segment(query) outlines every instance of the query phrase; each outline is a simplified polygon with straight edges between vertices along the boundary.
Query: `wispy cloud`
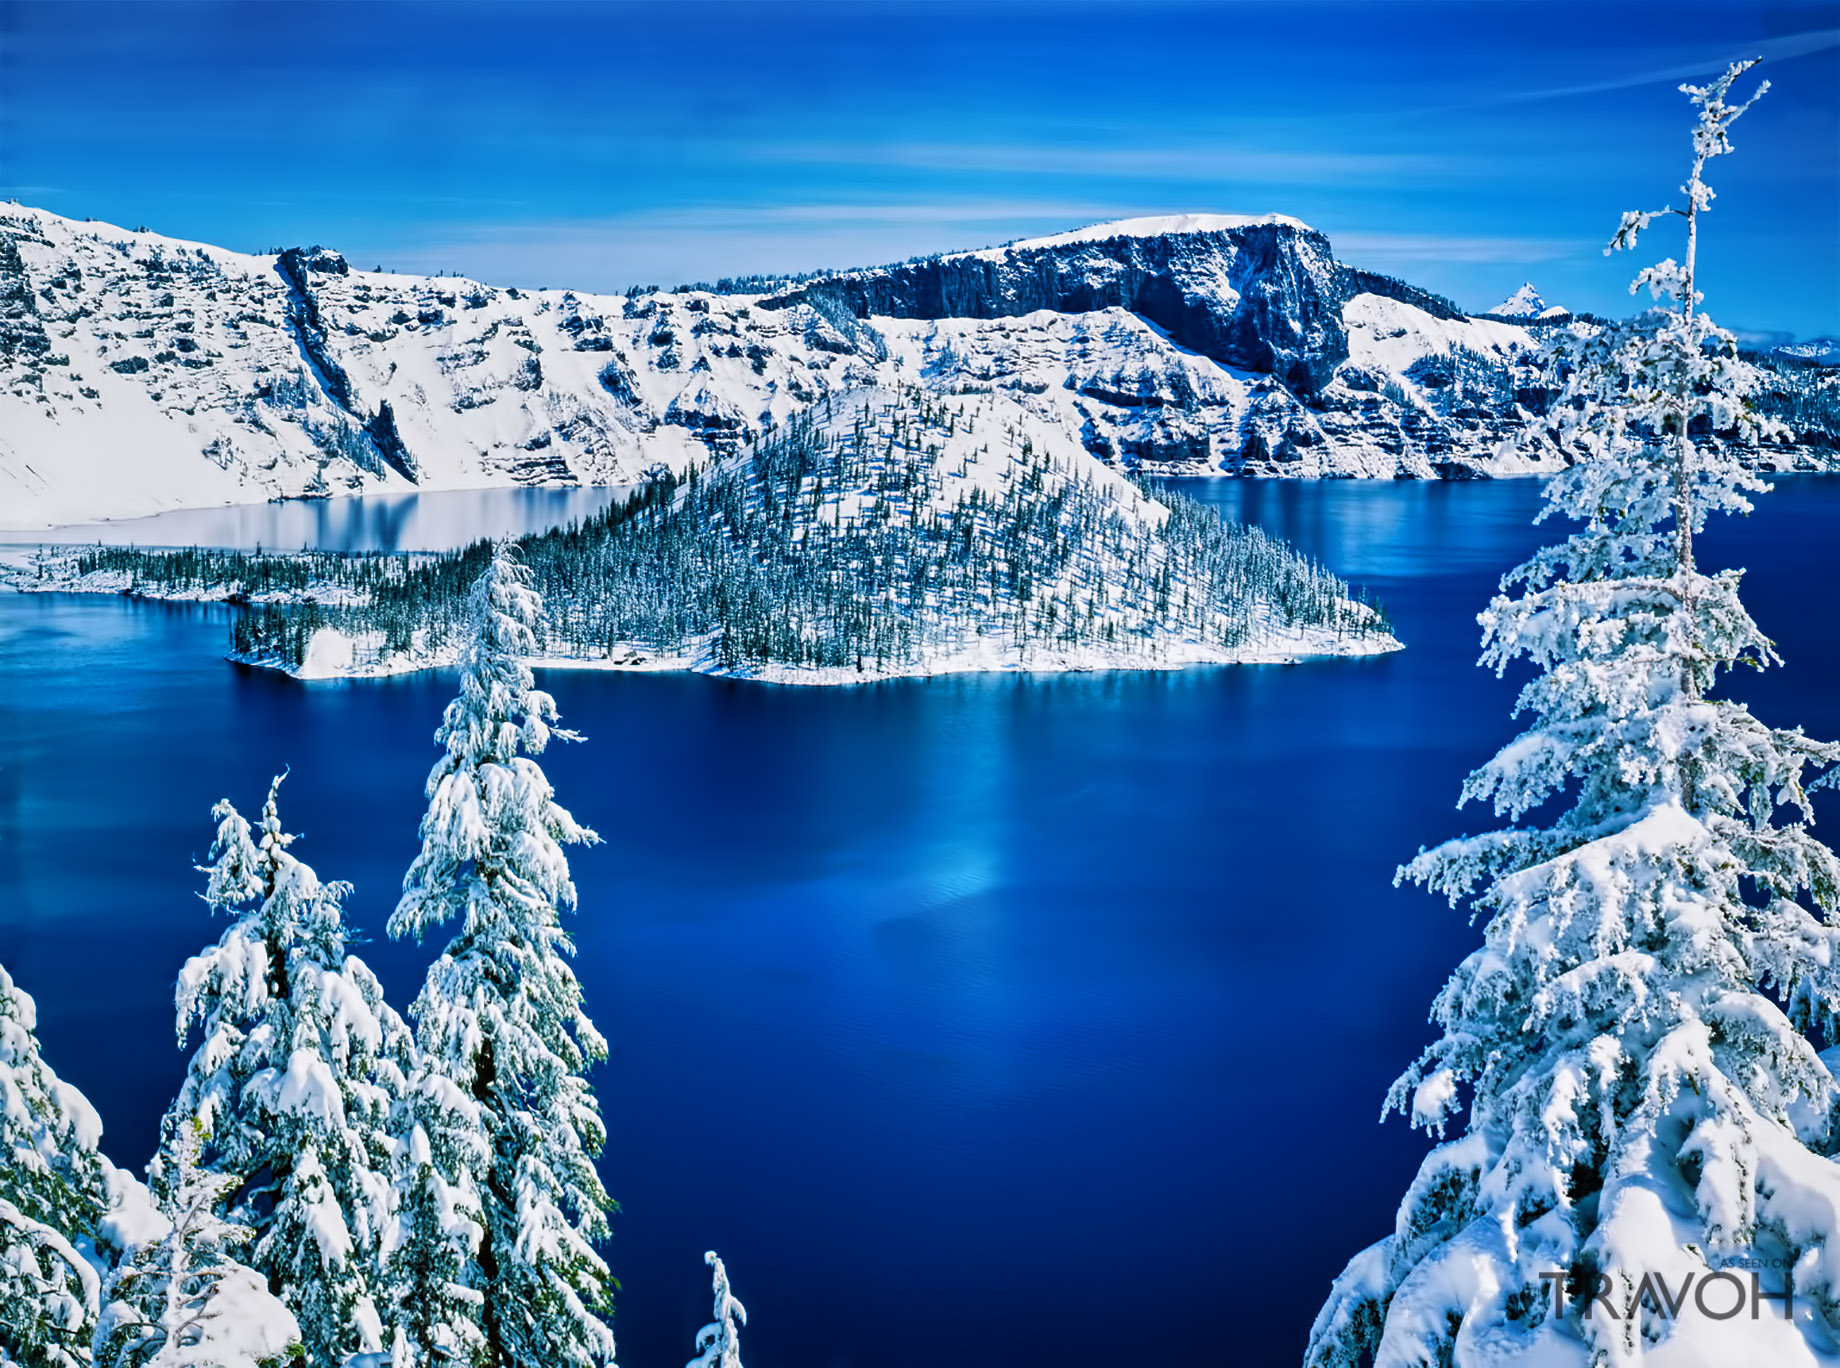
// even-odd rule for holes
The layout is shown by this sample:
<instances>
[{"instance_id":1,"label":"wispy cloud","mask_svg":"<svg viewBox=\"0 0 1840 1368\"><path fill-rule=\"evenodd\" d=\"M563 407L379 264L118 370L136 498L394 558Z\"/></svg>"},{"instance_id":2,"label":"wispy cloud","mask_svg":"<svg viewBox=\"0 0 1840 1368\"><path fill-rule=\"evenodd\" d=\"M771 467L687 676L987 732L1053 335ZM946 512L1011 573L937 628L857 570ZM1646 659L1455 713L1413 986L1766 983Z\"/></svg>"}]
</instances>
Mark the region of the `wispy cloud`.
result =
<instances>
[{"instance_id":1,"label":"wispy cloud","mask_svg":"<svg viewBox=\"0 0 1840 1368\"><path fill-rule=\"evenodd\" d=\"M1593 244L1578 240L1496 236L1434 235L1361 231L1329 232L1337 257L1354 264L1399 265L1430 263L1490 264L1495 263L1531 263L1557 260L1586 253Z\"/></svg>"},{"instance_id":2,"label":"wispy cloud","mask_svg":"<svg viewBox=\"0 0 1840 1368\"><path fill-rule=\"evenodd\" d=\"M1755 41L1682 63L1580 83L1508 92L1452 109L1500 105L1609 92L1704 77L1718 73L1731 62L1757 56L1770 64L1840 48L1840 28L1827 28Z\"/></svg>"},{"instance_id":3,"label":"wispy cloud","mask_svg":"<svg viewBox=\"0 0 1840 1368\"><path fill-rule=\"evenodd\" d=\"M731 275L879 264L922 253L978 247L1022 236L1140 214L1178 212L1196 206L1158 202L1003 198L934 203L817 203L745 206L683 206L658 212L579 220L452 226L424 240L357 249L357 256L377 255L397 268L429 272L454 269L497 283L534 285L565 282L586 290L614 290L636 282L666 283ZM1338 257L1354 264L1405 271L1429 265L1531 264L1593 254L1599 243L1565 238L1337 230L1326 226Z\"/></svg>"},{"instance_id":4,"label":"wispy cloud","mask_svg":"<svg viewBox=\"0 0 1840 1368\"><path fill-rule=\"evenodd\" d=\"M836 167L888 167L964 173L1066 175L1112 179L1222 181L1289 186L1366 181L1391 183L1466 175L1475 169L1463 159L1439 155L1272 150L1222 145L1074 145L1046 142L880 142L826 141L730 145L731 153L760 161Z\"/></svg>"},{"instance_id":5,"label":"wispy cloud","mask_svg":"<svg viewBox=\"0 0 1840 1368\"><path fill-rule=\"evenodd\" d=\"M743 225L759 229L793 231L810 224L981 224L1020 219L1063 219L1082 223L1119 214L1116 204L1088 201L1057 201L1017 199L922 203L909 202L868 204L841 202L736 207L681 208L582 225L588 232L631 226L699 230L724 230Z\"/></svg>"},{"instance_id":6,"label":"wispy cloud","mask_svg":"<svg viewBox=\"0 0 1840 1368\"><path fill-rule=\"evenodd\" d=\"M587 290L614 290L636 282L670 283L729 275L876 264L934 251L976 247L1045 229L1061 229L1142 212L1147 206L1091 201L1003 199L932 203L816 203L751 206L683 206L657 212L581 220L450 226L422 240L356 247L355 255L413 271L453 270L501 284L567 284Z\"/></svg>"},{"instance_id":7,"label":"wispy cloud","mask_svg":"<svg viewBox=\"0 0 1840 1368\"><path fill-rule=\"evenodd\" d=\"M1840 47L1840 27L1801 32L1763 41L1755 45L1754 53L1768 61L1782 61Z\"/></svg>"}]
</instances>

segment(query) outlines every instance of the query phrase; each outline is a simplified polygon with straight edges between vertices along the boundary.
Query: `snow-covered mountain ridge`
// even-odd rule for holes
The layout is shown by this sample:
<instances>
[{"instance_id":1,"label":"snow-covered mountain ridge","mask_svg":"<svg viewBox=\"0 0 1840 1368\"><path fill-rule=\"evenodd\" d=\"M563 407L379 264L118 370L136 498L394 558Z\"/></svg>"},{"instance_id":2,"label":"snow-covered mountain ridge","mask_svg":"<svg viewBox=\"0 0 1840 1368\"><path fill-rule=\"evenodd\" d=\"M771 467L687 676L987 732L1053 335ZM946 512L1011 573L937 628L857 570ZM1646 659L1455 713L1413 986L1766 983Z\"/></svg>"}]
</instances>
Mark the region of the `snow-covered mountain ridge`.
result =
<instances>
[{"instance_id":1,"label":"snow-covered mountain ridge","mask_svg":"<svg viewBox=\"0 0 1840 1368\"><path fill-rule=\"evenodd\" d=\"M1435 296L1336 262L1328 238L1294 219L1189 215L1097 226L993 249L822 276L753 295L694 290L615 296L495 288L465 279L365 272L317 247L261 257L6 205L0 208L0 526L34 527L188 507L340 493L534 484L621 483L725 452L829 396L873 386L916 385L938 394L1003 393L1103 463L1175 473L1426 478L1521 473L1557 465L1557 450L1506 445L1522 425L1518 406L1542 402L1528 368L1529 327L1463 315Z\"/></svg>"},{"instance_id":2,"label":"snow-covered mountain ridge","mask_svg":"<svg viewBox=\"0 0 1840 1368\"><path fill-rule=\"evenodd\" d=\"M1805 364L1831 367L1840 366L1840 338L1830 337L1817 337L1806 342L1778 345L1771 350L1774 356Z\"/></svg>"}]
</instances>

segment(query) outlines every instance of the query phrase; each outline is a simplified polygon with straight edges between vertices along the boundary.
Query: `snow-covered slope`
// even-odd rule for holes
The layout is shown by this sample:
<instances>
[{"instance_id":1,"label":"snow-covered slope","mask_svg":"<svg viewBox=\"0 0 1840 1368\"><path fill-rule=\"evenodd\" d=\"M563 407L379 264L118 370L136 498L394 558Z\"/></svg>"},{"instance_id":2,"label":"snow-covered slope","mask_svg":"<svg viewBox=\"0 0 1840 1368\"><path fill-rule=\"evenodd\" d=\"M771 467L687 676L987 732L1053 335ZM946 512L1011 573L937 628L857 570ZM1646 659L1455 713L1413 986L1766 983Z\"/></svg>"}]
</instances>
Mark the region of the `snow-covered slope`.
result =
<instances>
[{"instance_id":1,"label":"snow-covered slope","mask_svg":"<svg viewBox=\"0 0 1840 1368\"><path fill-rule=\"evenodd\" d=\"M353 492L537 484L622 483L729 450L825 397L869 386L918 385L943 395L1003 391L1101 462L1186 474L1419 476L1511 473L1555 463L1552 450L1505 450L1528 399L1527 328L1465 317L1432 295L1337 263L1327 238L1292 218L1189 215L1106 224L999 248L816 277L761 293L657 292L628 297L496 288L464 279L367 272L318 247L258 257L11 205L0 207L0 527L30 528L185 507Z\"/></svg>"}]
</instances>

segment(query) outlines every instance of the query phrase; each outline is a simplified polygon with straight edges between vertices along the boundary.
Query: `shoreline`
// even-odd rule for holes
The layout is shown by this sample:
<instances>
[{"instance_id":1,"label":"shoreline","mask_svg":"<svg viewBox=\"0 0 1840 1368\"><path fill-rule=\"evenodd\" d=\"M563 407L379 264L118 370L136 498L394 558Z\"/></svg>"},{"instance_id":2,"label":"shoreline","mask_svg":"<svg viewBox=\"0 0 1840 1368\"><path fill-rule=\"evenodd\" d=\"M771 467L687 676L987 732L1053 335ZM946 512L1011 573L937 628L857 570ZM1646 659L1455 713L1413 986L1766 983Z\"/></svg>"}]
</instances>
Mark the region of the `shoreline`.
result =
<instances>
[{"instance_id":1,"label":"shoreline","mask_svg":"<svg viewBox=\"0 0 1840 1368\"><path fill-rule=\"evenodd\" d=\"M968 650L935 660L867 669L774 664L722 667L707 651L654 656L636 652L625 657L529 656L525 662L532 669L624 673L696 674L718 679L801 687L840 688L888 681L979 674L1087 674L1111 672L1166 672L1194 668L1245 666L1288 667L1312 662L1388 655L1405 649L1405 644L1389 634L1349 643L1346 649L1322 649L1323 643L1304 640L1263 645L1240 653L1184 642L1183 647L1153 658L1117 653L1039 650L1021 652ZM399 658L355 668L312 668L312 646L302 667L290 668L277 661L224 657L234 663L267 670L304 682L392 678L452 666L451 654Z\"/></svg>"},{"instance_id":2,"label":"shoreline","mask_svg":"<svg viewBox=\"0 0 1840 1368\"><path fill-rule=\"evenodd\" d=\"M690 649L666 656L638 643L620 642L602 657L538 655L525 659L532 669L699 674L714 678L803 687L841 687L894 680L973 674L1081 674L1111 672L1165 672L1199 667L1294 666L1312 662L1389 655L1407 648L1390 632L1338 641L1325 631L1307 628L1276 633L1243 649L1228 649L1184 639L1151 656L1125 651L978 643L932 660L868 668L766 664L723 667L714 658L714 636L702 638ZM393 678L452 666L452 651L401 653L380 661L354 665L351 658L359 644L338 628L322 627L310 642L300 666L290 666L273 657L222 656L227 662L307 682ZM140 593L120 584L18 584L17 569L0 556L0 586L22 595L68 595L155 604L246 606L255 604L321 601L278 594L241 599L197 590L162 594Z\"/></svg>"}]
</instances>

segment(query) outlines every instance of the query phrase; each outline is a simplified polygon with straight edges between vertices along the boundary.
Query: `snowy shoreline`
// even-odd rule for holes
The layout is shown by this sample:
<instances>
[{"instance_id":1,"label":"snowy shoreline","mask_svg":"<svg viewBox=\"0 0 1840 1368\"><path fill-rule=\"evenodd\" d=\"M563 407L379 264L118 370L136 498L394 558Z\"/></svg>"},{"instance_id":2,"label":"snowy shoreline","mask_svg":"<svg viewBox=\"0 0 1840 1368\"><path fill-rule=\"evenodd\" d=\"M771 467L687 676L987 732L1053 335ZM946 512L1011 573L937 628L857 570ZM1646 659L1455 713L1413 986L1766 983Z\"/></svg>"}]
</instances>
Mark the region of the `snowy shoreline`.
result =
<instances>
[{"instance_id":1,"label":"snowy shoreline","mask_svg":"<svg viewBox=\"0 0 1840 1368\"><path fill-rule=\"evenodd\" d=\"M1406 649L1393 635L1342 638L1320 628L1278 630L1255 645L1230 650L1200 642L1170 643L1153 656L1124 650L1024 648L991 640L930 660L865 669L779 665L729 667L718 662L712 637L698 642L693 650L668 655L655 653L641 643L620 643L601 657L545 655L529 657L527 664L535 669L652 673L689 673L769 684L828 687L965 674L1082 674L1114 671L1159 672L1211 666L1293 666L1314 661L1382 655ZM453 666L452 650L402 652L378 661L353 663L360 643L336 628L317 631L299 667L274 658L225 653L225 660L308 682L389 678ZM91 575L80 580L41 583L28 581L29 567L19 555L0 551L0 585L19 594L65 594L121 598L151 603L243 605L308 601L296 595L244 596L198 590L151 593L131 588L123 575Z\"/></svg>"},{"instance_id":2,"label":"snowy shoreline","mask_svg":"<svg viewBox=\"0 0 1840 1368\"><path fill-rule=\"evenodd\" d=\"M768 684L838 687L902 679L971 674L1066 674L1117 671L1170 671L1194 667L1242 665L1291 666L1309 661L1381 655L1404 649L1404 644L1392 636L1335 642L1327 632L1299 632L1292 640L1270 640L1237 652L1198 643L1183 643L1151 657L1122 651L1021 649L989 642L931 660L863 669L772 664L731 667L718 663L712 641L702 642L696 651L664 656L648 655L634 644L606 657L532 656L526 662L532 669L656 673L688 673ZM376 663L350 664L353 642L335 629L325 628L315 637L301 666L295 669L273 659L227 658L304 680L385 678L452 666L453 653L401 654Z\"/></svg>"}]
</instances>

